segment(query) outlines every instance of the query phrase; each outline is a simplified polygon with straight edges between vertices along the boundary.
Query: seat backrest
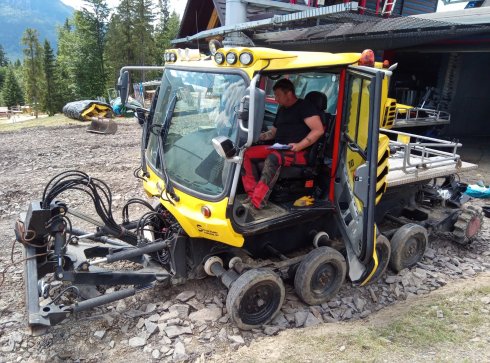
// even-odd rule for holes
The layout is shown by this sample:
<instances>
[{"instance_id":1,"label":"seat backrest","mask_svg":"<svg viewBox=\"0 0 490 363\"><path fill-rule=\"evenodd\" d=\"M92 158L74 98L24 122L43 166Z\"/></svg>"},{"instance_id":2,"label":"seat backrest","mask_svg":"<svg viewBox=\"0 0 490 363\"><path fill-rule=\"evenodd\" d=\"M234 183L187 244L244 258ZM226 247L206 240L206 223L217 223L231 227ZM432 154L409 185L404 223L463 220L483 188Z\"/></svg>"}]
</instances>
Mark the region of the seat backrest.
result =
<instances>
[{"instance_id":1,"label":"seat backrest","mask_svg":"<svg viewBox=\"0 0 490 363\"><path fill-rule=\"evenodd\" d=\"M305 96L305 100L313 104L320 112L320 117L325 130L328 130L330 118L326 115L327 101L327 97L324 93L317 91L311 91ZM315 144L311 146L308 155L307 154L308 165L312 166L315 165L324 147L324 137L321 137Z\"/></svg>"},{"instance_id":2,"label":"seat backrest","mask_svg":"<svg viewBox=\"0 0 490 363\"><path fill-rule=\"evenodd\" d=\"M317 91L311 91L305 96L305 100L306 100L311 103L321 112L321 116L322 122L325 125L326 120L324 116L326 108L327 108L327 97L324 93Z\"/></svg>"}]
</instances>

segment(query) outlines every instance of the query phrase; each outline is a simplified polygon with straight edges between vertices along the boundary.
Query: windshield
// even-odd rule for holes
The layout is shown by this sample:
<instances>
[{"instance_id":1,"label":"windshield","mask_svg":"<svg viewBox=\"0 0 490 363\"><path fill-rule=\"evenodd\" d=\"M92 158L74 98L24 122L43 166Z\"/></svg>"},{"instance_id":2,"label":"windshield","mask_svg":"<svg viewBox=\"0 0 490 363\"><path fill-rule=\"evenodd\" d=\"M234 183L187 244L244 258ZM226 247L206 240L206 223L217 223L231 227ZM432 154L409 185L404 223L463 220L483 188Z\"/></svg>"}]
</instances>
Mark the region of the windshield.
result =
<instances>
[{"instance_id":1,"label":"windshield","mask_svg":"<svg viewBox=\"0 0 490 363\"><path fill-rule=\"evenodd\" d=\"M154 125L161 125L167 118L170 122L163 126L167 129L164 145L165 164L168 175L173 182L197 192L214 196L219 195L224 189L229 172L229 164L216 153L212 145L212 139L217 136L222 135L227 137L236 143L238 131L237 113L241 98L245 95L247 85L244 79L239 74L222 74L197 71L186 71L167 68L164 73L160 94L155 113ZM158 138L159 130L154 128L149 140L148 151L148 161L159 171L162 167L158 152Z\"/></svg>"}]
</instances>

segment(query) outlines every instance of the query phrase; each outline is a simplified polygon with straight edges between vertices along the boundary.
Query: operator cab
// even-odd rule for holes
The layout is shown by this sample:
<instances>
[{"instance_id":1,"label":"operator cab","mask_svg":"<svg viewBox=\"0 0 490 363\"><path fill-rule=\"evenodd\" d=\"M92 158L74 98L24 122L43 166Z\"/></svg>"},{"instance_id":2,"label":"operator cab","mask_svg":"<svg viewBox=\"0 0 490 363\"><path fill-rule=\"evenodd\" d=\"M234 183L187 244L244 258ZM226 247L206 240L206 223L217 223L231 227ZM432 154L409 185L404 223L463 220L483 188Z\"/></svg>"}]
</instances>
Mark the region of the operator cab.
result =
<instances>
[{"instance_id":1,"label":"operator cab","mask_svg":"<svg viewBox=\"0 0 490 363\"><path fill-rule=\"evenodd\" d=\"M256 210L248 204L244 206L243 202L247 197L240 182L233 209L233 216L236 223L242 226L252 225L272 218L285 216L295 211L311 212L333 208L327 200L330 181L331 149L331 138L337 106L339 79L338 73L331 71L316 71L287 74L273 74L263 75L259 81L259 87L265 91L265 109L261 131L267 131L272 127L278 110L278 105L274 98L273 85L278 79L287 78L292 81L295 87L296 97L306 99L317 108L324 127L324 135L313 145L309 149L307 155L308 165L298 166L282 167L280 175L273 189L266 208L262 210ZM254 163L256 173L259 177L265 161L261 160ZM274 140L264 142L259 140L256 144L265 143L273 144Z\"/></svg>"}]
</instances>

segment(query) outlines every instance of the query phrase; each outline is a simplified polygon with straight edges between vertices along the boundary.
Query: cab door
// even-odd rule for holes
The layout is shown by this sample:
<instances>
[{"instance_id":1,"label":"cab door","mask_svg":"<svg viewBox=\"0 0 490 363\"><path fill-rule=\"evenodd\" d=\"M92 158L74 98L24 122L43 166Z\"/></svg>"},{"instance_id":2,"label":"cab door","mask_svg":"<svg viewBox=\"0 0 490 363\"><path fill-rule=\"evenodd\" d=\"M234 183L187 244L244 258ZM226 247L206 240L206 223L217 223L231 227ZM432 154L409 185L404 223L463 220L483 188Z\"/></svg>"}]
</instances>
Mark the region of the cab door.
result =
<instances>
[{"instance_id":1,"label":"cab door","mask_svg":"<svg viewBox=\"0 0 490 363\"><path fill-rule=\"evenodd\" d=\"M382 80L385 76L382 71L366 67L351 67L345 73L343 81L343 95L341 116L335 138L339 143L337 148L338 152L334 158L333 199L337 212L338 224L345 242L349 267L349 278L356 284L365 284L372 276L376 270L378 261L376 254L376 229L374 219L374 209L376 201L376 187L378 156L378 146Z\"/></svg>"}]
</instances>

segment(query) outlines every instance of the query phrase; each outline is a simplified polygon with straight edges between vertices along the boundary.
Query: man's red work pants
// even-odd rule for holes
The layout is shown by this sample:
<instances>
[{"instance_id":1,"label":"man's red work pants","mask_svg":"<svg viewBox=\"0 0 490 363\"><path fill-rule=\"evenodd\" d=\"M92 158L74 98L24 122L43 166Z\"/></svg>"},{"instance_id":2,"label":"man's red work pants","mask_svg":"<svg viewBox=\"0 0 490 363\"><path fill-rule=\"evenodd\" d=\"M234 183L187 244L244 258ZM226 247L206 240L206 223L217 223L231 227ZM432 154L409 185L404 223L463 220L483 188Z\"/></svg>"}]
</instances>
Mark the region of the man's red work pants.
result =
<instances>
[{"instance_id":1,"label":"man's red work pants","mask_svg":"<svg viewBox=\"0 0 490 363\"><path fill-rule=\"evenodd\" d=\"M259 145L248 148L244 154L243 167L244 173L242 180L245 191L251 199L251 203L258 209L263 208L266 203L274 185L279 177L280 171L282 166L288 167L294 165L306 165L307 161L305 157L306 151L295 152L287 150L276 150L272 149L267 145ZM258 173L252 164L265 159L263 170L259 180Z\"/></svg>"}]
</instances>

